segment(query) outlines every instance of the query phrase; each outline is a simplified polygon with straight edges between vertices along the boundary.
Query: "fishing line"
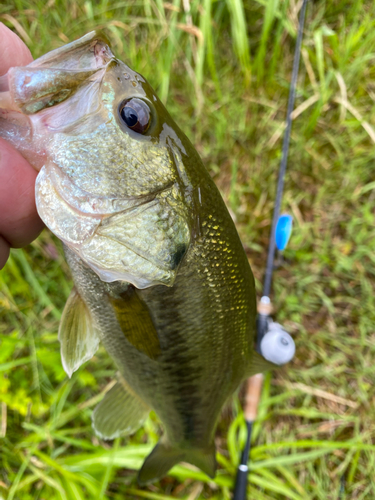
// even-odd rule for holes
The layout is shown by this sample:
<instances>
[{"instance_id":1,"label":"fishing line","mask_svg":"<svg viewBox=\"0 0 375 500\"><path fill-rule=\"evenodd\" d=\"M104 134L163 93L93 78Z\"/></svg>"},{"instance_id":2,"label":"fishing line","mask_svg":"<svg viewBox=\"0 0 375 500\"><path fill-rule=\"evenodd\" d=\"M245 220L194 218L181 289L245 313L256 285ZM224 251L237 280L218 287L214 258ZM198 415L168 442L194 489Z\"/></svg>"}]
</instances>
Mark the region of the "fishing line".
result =
<instances>
[{"instance_id":1,"label":"fishing line","mask_svg":"<svg viewBox=\"0 0 375 500\"><path fill-rule=\"evenodd\" d=\"M285 178L289 150L292 121L292 114L294 107L299 66L304 23L307 0L303 0L299 22L299 26L295 50L291 82L288 103L286 121L286 127L283 140L282 151L282 157L279 169L279 173L275 203L270 238L264 284L263 292L263 296L269 296L270 292L274 263L274 257L276 248L275 233L275 229L279 218Z\"/></svg>"},{"instance_id":2,"label":"fishing line","mask_svg":"<svg viewBox=\"0 0 375 500\"><path fill-rule=\"evenodd\" d=\"M291 81L287 109L285 134L283 138L282 155L279 171L275 203L272 222L263 290L263 294L258 308L257 327L257 351L261 353L264 339L271 334L274 338L269 345L278 340L279 346L284 344L289 356L293 350L294 356L294 343L290 336L282 329L281 325L274 323L270 320L271 308L270 294L276 248L277 248L276 234L280 217L280 211L288 157L292 122L292 114L294 107L298 74L307 0L303 0L299 20L297 39L295 48ZM250 454L252 427L257 415L257 409L260 398L263 379L261 373L249 378L244 411L247 429L247 437L245 446L243 450L237 472L233 500L246 500L248 464ZM288 235L284 239L284 249L290 235L291 219L287 231ZM274 359L267 357L263 351L262 353L266 358L277 363Z\"/></svg>"}]
</instances>

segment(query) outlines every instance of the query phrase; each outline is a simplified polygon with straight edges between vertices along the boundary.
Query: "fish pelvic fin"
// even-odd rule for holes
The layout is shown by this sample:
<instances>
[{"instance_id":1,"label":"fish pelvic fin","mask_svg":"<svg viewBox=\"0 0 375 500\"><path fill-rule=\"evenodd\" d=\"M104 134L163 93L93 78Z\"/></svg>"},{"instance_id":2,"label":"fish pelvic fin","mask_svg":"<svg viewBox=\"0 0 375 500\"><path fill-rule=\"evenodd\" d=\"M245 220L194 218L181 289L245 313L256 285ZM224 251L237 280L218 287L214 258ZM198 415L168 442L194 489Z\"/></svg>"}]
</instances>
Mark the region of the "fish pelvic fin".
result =
<instances>
[{"instance_id":1,"label":"fish pelvic fin","mask_svg":"<svg viewBox=\"0 0 375 500\"><path fill-rule=\"evenodd\" d=\"M210 477L213 478L216 472L216 460L215 455L216 451L214 443L205 449L195 448L184 448L171 445L166 437L163 437L145 460L142 467L139 472L138 477L138 483L141 487L165 476L172 467L182 461L187 462L198 467Z\"/></svg>"},{"instance_id":2,"label":"fish pelvic fin","mask_svg":"<svg viewBox=\"0 0 375 500\"><path fill-rule=\"evenodd\" d=\"M83 363L91 358L97 350L99 345L100 337L89 310L87 306L75 288L74 287L65 305L60 324L58 336L61 347L61 353L62 363L65 371L70 378L73 372L77 370Z\"/></svg>"},{"instance_id":3,"label":"fish pelvic fin","mask_svg":"<svg viewBox=\"0 0 375 500\"><path fill-rule=\"evenodd\" d=\"M119 376L119 380L114 386L105 396L103 400L96 407L92 415L92 426L96 434L101 438L106 440L115 439L116 437L129 435L137 431L141 426L149 414L149 409L143 402L129 387L123 378Z\"/></svg>"}]
</instances>

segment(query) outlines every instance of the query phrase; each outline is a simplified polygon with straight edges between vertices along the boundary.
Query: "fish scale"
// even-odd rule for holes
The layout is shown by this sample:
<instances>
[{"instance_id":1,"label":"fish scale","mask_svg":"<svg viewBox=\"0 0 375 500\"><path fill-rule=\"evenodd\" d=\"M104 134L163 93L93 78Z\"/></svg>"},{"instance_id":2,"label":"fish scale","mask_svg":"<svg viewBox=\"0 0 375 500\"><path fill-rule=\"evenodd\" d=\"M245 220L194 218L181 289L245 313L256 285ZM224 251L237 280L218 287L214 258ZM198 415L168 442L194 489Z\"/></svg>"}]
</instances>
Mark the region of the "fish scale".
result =
<instances>
[{"instance_id":1,"label":"fish scale","mask_svg":"<svg viewBox=\"0 0 375 500\"><path fill-rule=\"evenodd\" d=\"M146 484L164 476L172 466L181 461L191 462L213 478L216 468L214 435L222 407L244 378L273 366L254 351L256 309L254 279L235 226L216 187L193 146L175 123L146 80L114 57L104 36L93 32L74 42L49 53L25 68L9 69L8 78L9 91L4 92L0 101L6 104L9 122L0 118L0 135L9 140L39 171L36 186L36 201L39 214L49 228L62 240L75 285L64 309L59 330L63 366L69 376L93 355L100 340L119 370L118 381L93 412L93 428L100 437L109 439L130 434L140 427L151 409L156 412L164 428L164 434L141 468L138 477L139 484ZM122 112L129 105L130 115ZM27 75L32 75L29 88Z\"/></svg>"}]
</instances>

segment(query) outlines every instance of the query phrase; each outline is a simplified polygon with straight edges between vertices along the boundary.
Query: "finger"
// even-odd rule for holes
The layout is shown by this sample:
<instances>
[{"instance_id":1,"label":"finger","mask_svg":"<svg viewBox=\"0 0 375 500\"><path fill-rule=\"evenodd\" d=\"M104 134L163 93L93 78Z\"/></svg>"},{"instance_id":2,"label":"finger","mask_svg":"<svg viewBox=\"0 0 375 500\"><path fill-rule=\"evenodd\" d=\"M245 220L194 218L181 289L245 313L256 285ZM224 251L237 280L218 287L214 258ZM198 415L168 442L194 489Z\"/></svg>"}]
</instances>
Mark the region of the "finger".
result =
<instances>
[{"instance_id":1,"label":"finger","mask_svg":"<svg viewBox=\"0 0 375 500\"><path fill-rule=\"evenodd\" d=\"M10 247L6 240L0 236L0 270L3 268L9 256L10 251Z\"/></svg>"},{"instance_id":2,"label":"finger","mask_svg":"<svg viewBox=\"0 0 375 500\"><path fill-rule=\"evenodd\" d=\"M13 247L21 247L26 245L35 239L42 229L43 224L37 213L35 203L35 182L37 173L25 159L8 143L4 140L0 138L0 233L5 240Z\"/></svg>"},{"instance_id":3,"label":"finger","mask_svg":"<svg viewBox=\"0 0 375 500\"><path fill-rule=\"evenodd\" d=\"M37 215L34 198L34 189L36 173L30 165L17 151L0 138L0 211L1 215L0 224L0 269L4 265L9 255L9 246L22 246L32 241L39 233L44 226ZM28 65L33 59L29 50L19 37L0 22L0 75L5 74L10 67Z\"/></svg>"},{"instance_id":4,"label":"finger","mask_svg":"<svg viewBox=\"0 0 375 500\"><path fill-rule=\"evenodd\" d=\"M27 47L18 36L9 29L2 23L0 23L0 76L6 73L10 67L17 66L23 66L29 64L33 59L29 49Z\"/></svg>"}]
</instances>

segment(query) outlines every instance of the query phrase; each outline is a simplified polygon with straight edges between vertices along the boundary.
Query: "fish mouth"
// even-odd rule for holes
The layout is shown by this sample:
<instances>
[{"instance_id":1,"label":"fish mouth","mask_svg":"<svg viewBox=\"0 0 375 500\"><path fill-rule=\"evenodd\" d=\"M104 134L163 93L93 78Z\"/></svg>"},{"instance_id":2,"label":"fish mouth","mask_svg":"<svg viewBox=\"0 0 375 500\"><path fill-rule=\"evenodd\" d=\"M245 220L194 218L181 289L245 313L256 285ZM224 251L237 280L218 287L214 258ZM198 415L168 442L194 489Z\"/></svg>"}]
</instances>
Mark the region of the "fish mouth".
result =
<instances>
[{"instance_id":1,"label":"fish mouth","mask_svg":"<svg viewBox=\"0 0 375 500\"><path fill-rule=\"evenodd\" d=\"M60 171L52 162L42 168L38 175L36 185L36 201L38 213L48 228L71 249L105 282L126 281L138 288L145 288L158 284L172 286L176 277L178 267L190 244L190 232L187 222L169 201L174 185L167 185L163 189L145 196L129 198L115 198L94 196L78 187L68 176Z\"/></svg>"}]
</instances>

